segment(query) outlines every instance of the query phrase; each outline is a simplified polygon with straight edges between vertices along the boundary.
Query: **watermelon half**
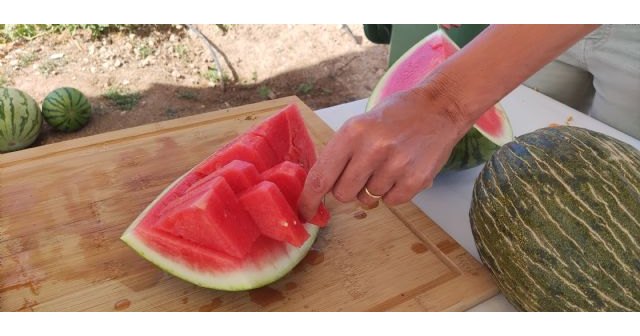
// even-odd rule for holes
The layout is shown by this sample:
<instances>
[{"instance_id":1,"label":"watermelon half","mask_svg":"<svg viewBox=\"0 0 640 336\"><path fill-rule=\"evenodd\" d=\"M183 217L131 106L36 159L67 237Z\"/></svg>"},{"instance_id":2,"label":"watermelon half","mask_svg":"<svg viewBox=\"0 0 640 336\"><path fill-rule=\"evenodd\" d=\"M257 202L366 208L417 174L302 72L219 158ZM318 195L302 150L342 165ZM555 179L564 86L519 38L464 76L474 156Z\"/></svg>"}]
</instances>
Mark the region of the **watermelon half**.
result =
<instances>
[{"instance_id":1,"label":"watermelon half","mask_svg":"<svg viewBox=\"0 0 640 336\"><path fill-rule=\"evenodd\" d=\"M296 207L308 169L316 160L315 148L297 107L291 105L235 139L168 186L136 219L120 238L146 259L175 276L202 287L233 291L253 289L276 281L293 269L307 253L315 240L320 227L324 227L329 220L328 210L321 205L316 215L306 224L301 218Z\"/></svg>"},{"instance_id":2,"label":"watermelon half","mask_svg":"<svg viewBox=\"0 0 640 336\"><path fill-rule=\"evenodd\" d=\"M448 58L460 49L442 30L436 30L411 48L388 69L373 91L368 101L366 111L370 110L387 97L395 93L412 89L425 79L428 75ZM458 170L470 168L486 162L499 147L513 140L512 130L508 119L500 104L496 104L479 118L473 127L454 149L450 158L443 170Z\"/></svg>"}]
</instances>

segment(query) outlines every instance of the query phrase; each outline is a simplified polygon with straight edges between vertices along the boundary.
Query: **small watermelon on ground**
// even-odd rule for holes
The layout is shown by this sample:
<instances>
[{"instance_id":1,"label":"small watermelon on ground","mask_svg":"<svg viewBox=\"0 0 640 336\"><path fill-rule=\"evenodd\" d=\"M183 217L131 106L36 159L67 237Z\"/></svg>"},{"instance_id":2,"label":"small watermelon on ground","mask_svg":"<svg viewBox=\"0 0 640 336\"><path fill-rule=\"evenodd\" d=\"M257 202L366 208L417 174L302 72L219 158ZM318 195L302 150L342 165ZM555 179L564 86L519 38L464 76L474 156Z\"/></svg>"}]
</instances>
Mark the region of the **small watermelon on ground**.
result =
<instances>
[{"instance_id":1,"label":"small watermelon on ground","mask_svg":"<svg viewBox=\"0 0 640 336\"><path fill-rule=\"evenodd\" d=\"M43 102L42 111L45 121L55 129L64 132L74 132L85 126L89 121L91 117L92 111L91 105L85 95L77 89L68 87L63 87L55 90L47 95Z\"/></svg>"},{"instance_id":2,"label":"small watermelon on ground","mask_svg":"<svg viewBox=\"0 0 640 336\"><path fill-rule=\"evenodd\" d=\"M425 80L437 67L460 49L442 30L438 30L426 37L409 50L389 68L374 89L368 101L366 109L368 111L372 109L386 98L398 92L409 90L415 87ZM502 145L513 139L512 130L508 119L500 104L496 104L482 115L476 122L473 127L455 147L448 161L442 171L467 169L482 164Z\"/></svg>"},{"instance_id":3,"label":"small watermelon on ground","mask_svg":"<svg viewBox=\"0 0 640 336\"><path fill-rule=\"evenodd\" d=\"M489 269L506 298L518 309L528 311L640 311L640 151L627 144L601 133L575 127L544 128L522 136L500 148L486 164L475 183L470 213L473 235L482 260Z\"/></svg>"},{"instance_id":4,"label":"small watermelon on ground","mask_svg":"<svg viewBox=\"0 0 640 336\"><path fill-rule=\"evenodd\" d=\"M26 93L17 89L11 88L0 88L0 152L9 152L19 150L27 147L35 141L40 133L42 122L42 115L39 107L36 101Z\"/></svg>"}]
</instances>

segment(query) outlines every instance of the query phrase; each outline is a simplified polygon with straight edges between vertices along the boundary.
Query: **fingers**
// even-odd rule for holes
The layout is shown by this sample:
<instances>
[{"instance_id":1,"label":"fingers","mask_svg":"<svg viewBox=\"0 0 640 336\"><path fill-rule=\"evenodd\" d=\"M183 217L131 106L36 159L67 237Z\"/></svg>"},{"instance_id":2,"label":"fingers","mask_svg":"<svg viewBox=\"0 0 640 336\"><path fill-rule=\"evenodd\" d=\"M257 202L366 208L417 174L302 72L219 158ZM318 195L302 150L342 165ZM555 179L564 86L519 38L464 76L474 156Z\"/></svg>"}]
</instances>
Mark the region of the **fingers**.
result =
<instances>
[{"instance_id":1,"label":"fingers","mask_svg":"<svg viewBox=\"0 0 640 336\"><path fill-rule=\"evenodd\" d=\"M344 203L352 201L356 199L359 193L367 184L367 182L375 171L384 163L387 153L383 150L376 147L378 146L373 146L368 149L356 153L348 163L344 171L333 189L333 193L336 199Z\"/></svg>"},{"instance_id":2,"label":"fingers","mask_svg":"<svg viewBox=\"0 0 640 336\"><path fill-rule=\"evenodd\" d=\"M325 195L332 191L336 199L342 202L348 202L357 199L366 207L375 207L381 198L387 205L395 205L407 202L421 190L431 185L434 175L446 161L448 153L439 148L444 145L448 145L448 137L425 136L428 132L423 128L437 133L440 129L430 130L431 124L419 124L419 118L413 119L406 117L406 113L382 113L370 112L369 114L352 118L340 129L323 150L314 166L310 169L298 204L300 213L306 219L312 218Z\"/></svg>"},{"instance_id":3,"label":"fingers","mask_svg":"<svg viewBox=\"0 0 640 336\"><path fill-rule=\"evenodd\" d=\"M353 150L352 144L344 132L338 132L330 141L320 155L317 161L309 172L299 200L299 210L304 219L309 219L313 217L324 196L332 189L350 159Z\"/></svg>"},{"instance_id":4,"label":"fingers","mask_svg":"<svg viewBox=\"0 0 640 336\"><path fill-rule=\"evenodd\" d=\"M360 203L366 208L374 208L379 204L380 197L372 197L372 195L377 196L383 196L391 190L400 174L401 171L392 169L391 165L388 164L375 171L365 186L370 194L367 193L364 188L361 189L357 197Z\"/></svg>"},{"instance_id":5,"label":"fingers","mask_svg":"<svg viewBox=\"0 0 640 336\"><path fill-rule=\"evenodd\" d=\"M351 160L347 165L343 173L334 187L333 192L334 197L339 201L345 203L352 201L357 197L358 192L362 189L373 172L374 167L373 167L367 162L366 158L360 157L361 158Z\"/></svg>"},{"instance_id":6,"label":"fingers","mask_svg":"<svg viewBox=\"0 0 640 336\"><path fill-rule=\"evenodd\" d=\"M418 193L424 189L431 187L433 180L432 178L422 177L416 177L412 178L406 178L402 179L395 184L383 198L386 205L393 206L409 202Z\"/></svg>"},{"instance_id":7,"label":"fingers","mask_svg":"<svg viewBox=\"0 0 640 336\"><path fill-rule=\"evenodd\" d=\"M431 187L436 176L441 170L449 156L449 152L442 152L434 157L422 156L413 156L418 159L408 161L400 171L403 172L391 189L384 195L383 200L386 205L393 206L408 202L417 194L423 190Z\"/></svg>"}]
</instances>

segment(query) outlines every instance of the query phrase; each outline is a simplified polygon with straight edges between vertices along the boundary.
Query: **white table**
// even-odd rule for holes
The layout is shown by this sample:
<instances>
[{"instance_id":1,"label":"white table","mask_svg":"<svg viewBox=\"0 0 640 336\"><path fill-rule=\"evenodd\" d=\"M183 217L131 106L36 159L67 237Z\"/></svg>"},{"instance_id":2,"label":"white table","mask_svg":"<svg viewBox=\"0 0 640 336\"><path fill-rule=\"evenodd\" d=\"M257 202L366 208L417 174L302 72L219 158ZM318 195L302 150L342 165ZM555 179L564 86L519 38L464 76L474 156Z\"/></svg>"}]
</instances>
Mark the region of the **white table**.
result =
<instances>
[{"instance_id":1,"label":"white table","mask_svg":"<svg viewBox=\"0 0 640 336\"><path fill-rule=\"evenodd\" d=\"M479 256L472 235L468 215L474 181L482 167L478 167L464 171L444 174L438 177L431 188L418 194L413 200L416 205L437 223L472 255L479 260ZM546 126L552 123L563 124L571 117L570 125L587 128L604 133L626 142L640 149L640 141L602 123L552 99L526 87L520 86L503 99L501 103L510 118L515 137ZM364 112L366 104L366 99L356 101L315 111L329 126L336 130L349 118ZM500 294L470 309L470 311L515 311L514 307Z\"/></svg>"}]
</instances>

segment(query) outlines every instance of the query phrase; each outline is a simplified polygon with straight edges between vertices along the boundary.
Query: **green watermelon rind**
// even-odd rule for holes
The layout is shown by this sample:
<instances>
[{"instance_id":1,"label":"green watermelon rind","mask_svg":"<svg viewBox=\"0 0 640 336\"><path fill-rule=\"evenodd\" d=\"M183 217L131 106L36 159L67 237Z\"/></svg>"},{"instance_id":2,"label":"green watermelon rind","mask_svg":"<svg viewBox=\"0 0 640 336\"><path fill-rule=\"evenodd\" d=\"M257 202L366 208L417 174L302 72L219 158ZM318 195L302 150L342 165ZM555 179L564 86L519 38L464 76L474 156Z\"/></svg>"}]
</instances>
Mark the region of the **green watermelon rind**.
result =
<instances>
[{"instance_id":1,"label":"green watermelon rind","mask_svg":"<svg viewBox=\"0 0 640 336\"><path fill-rule=\"evenodd\" d=\"M286 275L305 257L315 241L320 230L317 226L310 224L305 224L305 228L310 236L300 249L287 244L287 254L273 260L270 267L266 267L251 269L246 268L220 274L199 271L188 268L183 263L172 260L151 248L135 234L134 230L146 215L163 196L188 175L191 171L172 183L144 210L121 236L121 240L133 249L141 256L168 273L181 279L201 287L229 291L243 291L263 287L280 279Z\"/></svg>"},{"instance_id":2,"label":"green watermelon rind","mask_svg":"<svg viewBox=\"0 0 640 336\"><path fill-rule=\"evenodd\" d=\"M10 152L20 150L28 147L35 142L40 134L42 127L42 114L40 108L35 100L25 92L14 88L0 88L0 100L7 98L15 99L15 96L19 96L23 99L22 103L27 105L27 109L31 109L36 111L34 116L25 120L30 123L31 128L23 135L24 129L16 130L12 126L16 125L15 112L10 115L10 109L0 111L0 136L0 153ZM13 117L15 120L8 120ZM25 127L30 126L25 124Z\"/></svg>"},{"instance_id":3,"label":"green watermelon rind","mask_svg":"<svg viewBox=\"0 0 640 336\"><path fill-rule=\"evenodd\" d=\"M65 132L74 132L82 128L90 121L92 112L92 107L85 95L77 89L70 87L61 87L49 93L45 98L42 105L42 113L45 121L51 126L57 130Z\"/></svg>"}]
</instances>

